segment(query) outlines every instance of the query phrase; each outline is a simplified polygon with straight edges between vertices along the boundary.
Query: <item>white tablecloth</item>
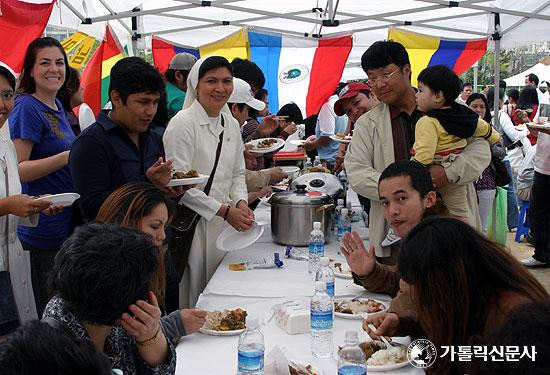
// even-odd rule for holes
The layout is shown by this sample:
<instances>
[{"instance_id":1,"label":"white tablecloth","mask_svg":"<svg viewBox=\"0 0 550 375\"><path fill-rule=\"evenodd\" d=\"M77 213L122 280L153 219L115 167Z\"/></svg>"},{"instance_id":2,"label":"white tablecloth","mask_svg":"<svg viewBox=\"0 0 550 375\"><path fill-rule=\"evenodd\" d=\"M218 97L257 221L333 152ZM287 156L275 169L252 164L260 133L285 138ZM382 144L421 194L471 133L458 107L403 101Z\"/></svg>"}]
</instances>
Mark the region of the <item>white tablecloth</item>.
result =
<instances>
[{"instance_id":1,"label":"white tablecloth","mask_svg":"<svg viewBox=\"0 0 550 375\"><path fill-rule=\"evenodd\" d=\"M307 271L307 261L288 259L284 257L286 247L272 242L270 225L266 224L263 235L257 242L245 249L228 253L209 282L199 299L197 307L208 310L216 310L231 309L240 307L246 310L250 316L257 316L263 324L260 329L264 336L266 356L275 346L279 346L290 359L305 361L323 370L326 375L335 374L337 370L337 357L324 360L315 358L311 355L310 344L310 334L288 335L272 321L267 323L272 307L276 304L292 299L300 299L308 301L314 291L314 276ZM182 339L177 347L177 374L235 374L237 366L237 354L238 336L223 337L211 336L196 333ZM265 269L245 271L229 271L228 265L273 255L274 252L279 252L285 266L279 269ZM384 301L390 301L390 296L370 293L350 280L336 278L335 283L335 297L366 295ZM361 329L361 320L348 320L335 317L334 326L334 345L343 345L345 332L349 330L356 330L361 341L369 340L368 335ZM255 211L257 221L270 223L269 205L261 204ZM337 243L333 238L325 247L325 254L335 259L345 261L342 255L337 254ZM388 372L388 374L423 374L424 372L409 365L401 369ZM362 222L354 223L354 229L364 230ZM407 342L407 338L396 338L397 341Z\"/></svg>"}]
</instances>

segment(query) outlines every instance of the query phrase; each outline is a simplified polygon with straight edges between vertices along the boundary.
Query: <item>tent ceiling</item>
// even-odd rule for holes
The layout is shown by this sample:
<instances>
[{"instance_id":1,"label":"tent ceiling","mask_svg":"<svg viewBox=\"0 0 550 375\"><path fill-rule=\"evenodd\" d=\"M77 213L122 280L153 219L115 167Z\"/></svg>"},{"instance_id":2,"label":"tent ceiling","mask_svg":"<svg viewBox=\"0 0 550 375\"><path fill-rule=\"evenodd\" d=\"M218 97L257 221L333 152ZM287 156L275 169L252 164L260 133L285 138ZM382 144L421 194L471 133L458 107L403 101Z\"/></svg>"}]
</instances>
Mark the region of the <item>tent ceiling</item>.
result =
<instances>
[{"instance_id":1,"label":"tent ceiling","mask_svg":"<svg viewBox=\"0 0 550 375\"><path fill-rule=\"evenodd\" d=\"M58 0L58 6L51 15L50 23L76 29L101 38L103 34L105 21L109 21L122 41L138 33L149 47L150 36L156 34L166 39L185 46L195 47L218 40L242 27L249 27L259 31L291 34L310 38L320 34L322 38L348 33L354 33L354 45L348 61L350 65L357 65L364 50L375 41L386 38L388 28L398 26L422 33L449 38L471 39L491 36L494 32L494 12L499 12L502 36L501 43L502 49L530 43L547 40L547 32L550 20L550 0L461 0L457 1L431 0L220 0L213 1L185 0ZM137 32L131 29L131 16L139 16L141 26ZM331 27L321 25L333 19L339 22L339 26ZM48 2L52 0L24 0L31 2ZM141 7L139 11L133 12L134 7Z\"/></svg>"}]
</instances>

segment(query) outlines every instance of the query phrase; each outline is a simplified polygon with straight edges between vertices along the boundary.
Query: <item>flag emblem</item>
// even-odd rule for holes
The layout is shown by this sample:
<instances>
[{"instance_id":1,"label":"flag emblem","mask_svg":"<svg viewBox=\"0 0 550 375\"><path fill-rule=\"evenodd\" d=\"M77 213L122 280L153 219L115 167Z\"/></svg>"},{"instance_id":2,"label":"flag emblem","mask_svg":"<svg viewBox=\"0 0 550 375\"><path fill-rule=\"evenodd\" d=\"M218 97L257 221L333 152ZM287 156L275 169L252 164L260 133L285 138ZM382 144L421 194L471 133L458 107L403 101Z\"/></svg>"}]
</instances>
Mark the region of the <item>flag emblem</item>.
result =
<instances>
[{"instance_id":1,"label":"flag emblem","mask_svg":"<svg viewBox=\"0 0 550 375\"><path fill-rule=\"evenodd\" d=\"M307 77L309 73L309 69L305 66L300 64L295 64L282 69L279 78L282 83L288 84L297 82L301 81Z\"/></svg>"}]
</instances>

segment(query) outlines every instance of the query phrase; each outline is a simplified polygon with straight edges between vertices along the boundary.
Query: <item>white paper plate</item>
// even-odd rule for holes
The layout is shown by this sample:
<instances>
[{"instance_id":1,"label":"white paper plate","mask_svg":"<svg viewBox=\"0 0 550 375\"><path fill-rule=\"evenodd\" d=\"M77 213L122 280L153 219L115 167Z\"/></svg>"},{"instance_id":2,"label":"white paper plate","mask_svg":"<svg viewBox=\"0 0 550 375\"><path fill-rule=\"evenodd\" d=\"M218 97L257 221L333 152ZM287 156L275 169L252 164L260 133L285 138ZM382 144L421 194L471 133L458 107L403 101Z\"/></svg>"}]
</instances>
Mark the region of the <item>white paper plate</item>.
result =
<instances>
[{"instance_id":1,"label":"white paper plate","mask_svg":"<svg viewBox=\"0 0 550 375\"><path fill-rule=\"evenodd\" d=\"M335 135L332 135L328 137L331 138L329 139L336 141L340 143L349 144L351 140L351 137L346 135L344 139L336 137Z\"/></svg>"},{"instance_id":2,"label":"white paper plate","mask_svg":"<svg viewBox=\"0 0 550 375\"><path fill-rule=\"evenodd\" d=\"M289 359L289 362L292 362L299 366L305 366L309 365L311 366L311 370L318 375L324 375L324 371L318 367L308 362L295 360L293 359Z\"/></svg>"},{"instance_id":3,"label":"white paper plate","mask_svg":"<svg viewBox=\"0 0 550 375\"><path fill-rule=\"evenodd\" d=\"M53 205L67 207L72 205L80 196L78 193L60 193L62 194L58 194L43 196L35 199L39 200L43 200L51 202Z\"/></svg>"},{"instance_id":4,"label":"white paper plate","mask_svg":"<svg viewBox=\"0 0 550 375\"><path fill-rule=\"evenodd\" d=\"M287 175L291 176L296 177L300 170L300 168L296 166L282 166L280 167Z\"/></svg>"},{"instance_id":5,"label":"white paper plate","mask_svg":"<svg viewBox=\"0 0 550 375\"><path fill-rule=\"evenodd\" d=\"M334 262L331 262L330 264L332 271L333 269L334 276L339 278L346 279L351 279L353 278L351 270L347 272L341 272L335 267L334 266ZM348 268L350 267L346 264L348 263L338 262L341 263L342 263L343 268Z\"/></svg>"},{"instance_id":6,"label":"white paper plate","mask_svg":"<svg viewBox=\"0 0 550 375\"><path fill-rule=\"evenodd\" d=\"M218 336L233 336L240 335L243 331L244 333L244 329L236 330L223 331L219 331L202 327L199 330L199 332L207 335Z\"/></svg>"},{"instance_id":7,"label":"white paper plate","mask_svg":"<svg viewBox=\"0 0 550 375\"><path fill-rule=\"evenodd\" d=\"M550 124L546 123L547 124L528 123L527 126L527 127L535 129L543 130L548 131L550 131Z\"/></svg>"},{"instance_id":8,"label":"white paper plate","mask_svg":"<svg viewBox=\"0 0 550 375\"><path fill-rule=\"evenodd\" d=\"M173 186L178 186L189 185L200 184L208 180L209 176L210 175L207 175L199 174L199 177L188 178L180 179L172 179L166 186L170 187Z\"/></svg>"},{"instance_id":9,"label":"white paper plate","mask_svg":"<svg viewBox=\"0 0 550 375\"><path fill-rule=\"evenodd\" d=\"M252 227L245 232L240 232L235 229L231 226L222 231L217 239L216 243L216 247L220 250L225 251L232 251L241 249L246 247L250 245L256 241L262 234L264 230L264 226L260 225L253 221Z\"/></svg>"},{"instance_id":10,"label":"white paper plate","mask_svg":"<svg viewBox=\"0 0 550 375\"><path fill-rule=\"evenodd\" d=\"M395 364L381 365L377 366L373 365L367 365L367 372L382 372L394 370L401 368L402 368L409 365L409 361L407 359L406 361Z\"/></svg>"},{"instance_id":11,"label":"white paper plate","mask_svg":"<svg viewBox=\"0 0 550 375\"><path fill-rule=\"evenodd\" d=\"M305 144L306 140L296 139L292 140L290 140L289 143L295 146L303 146Z\"/></svg>"},{"instance_id":12,"label":"white paper plate","mask_svg":"<svg viewBox=\"0 0 550 375\"><path fill-rule=\"evenodd\" d=\"M260 138L262 139L257 139L249 142L246 144L250 144L254 147L249 151L256 153L268 153L276 151L283 147L285 145L285 141L283 139L277 138ZM277 141L277 143L273 144L271 147L267 148L257 148L256 146L261 142L268 139L272 139Z\"/></svg>"},{"instance_id":13,"label":"white paper plate","mask_svg":"<svg viewBox=\"0 0 550 375\"><path fill-rule=\"evenodd\" d=\"M379 303L382 303L384 307L382 310L370 313L366 313L353 314L337 312L335 310L334 315L337 317L345 319L356 320L363 320L365 315L366 314L375 314L381 312L386 311L389 303L370 298L359 298L357 299L362 300L371 299ZM340 298L335 300L335 302L349 300L351 300L351 298Z\"/></svg>"}]
</instances>

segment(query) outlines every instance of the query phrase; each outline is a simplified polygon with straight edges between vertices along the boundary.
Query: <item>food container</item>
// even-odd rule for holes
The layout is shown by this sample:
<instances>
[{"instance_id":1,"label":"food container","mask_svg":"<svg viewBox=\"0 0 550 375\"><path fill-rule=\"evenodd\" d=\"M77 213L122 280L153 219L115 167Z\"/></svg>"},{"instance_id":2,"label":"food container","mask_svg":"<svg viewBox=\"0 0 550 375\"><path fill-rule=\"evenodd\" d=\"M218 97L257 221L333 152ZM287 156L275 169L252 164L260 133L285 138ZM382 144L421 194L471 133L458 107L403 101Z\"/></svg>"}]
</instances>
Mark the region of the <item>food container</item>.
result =
<instances>
[{"instance_id":1,"label":"food container","mask_svg":"<svg viewBox=\"0 0 550 375\"><path fill-rule=\"evenodd\" d=\"M320 192L329 195L336 202L338 198L344 198L342 185L341 184L337 177L331 174L319 172L315 172L311 173L307 173L295 179L291 185L291 190L296 188L297 185L306 185L306 192Z\"/></svg>"},{"instance_id":2,"label":"food container","mask_svg":"<svg viewBox=\"0 0 550 375\"><path fill-rule=\"evenodd\" d=\"M310 233L313 227L313 222L317 221L321 222L321 229L324 233L325 241L328 239L331 221L334 207L333 200L329 195L318 192L306 192L306 185L296 185L296 191L279 192L273 195L270 200L271 206L271 225L272 237L275 242L285 245L302 246L308 246Z\"/></svg>"}]
</instances>

